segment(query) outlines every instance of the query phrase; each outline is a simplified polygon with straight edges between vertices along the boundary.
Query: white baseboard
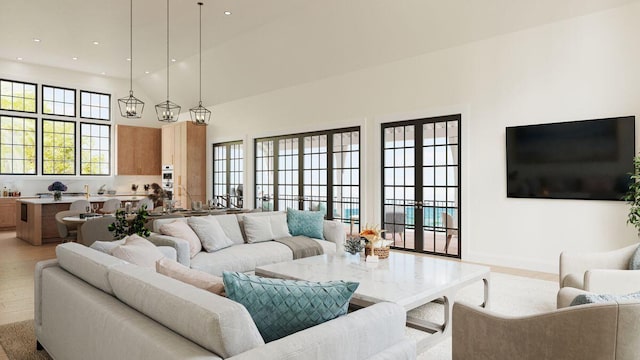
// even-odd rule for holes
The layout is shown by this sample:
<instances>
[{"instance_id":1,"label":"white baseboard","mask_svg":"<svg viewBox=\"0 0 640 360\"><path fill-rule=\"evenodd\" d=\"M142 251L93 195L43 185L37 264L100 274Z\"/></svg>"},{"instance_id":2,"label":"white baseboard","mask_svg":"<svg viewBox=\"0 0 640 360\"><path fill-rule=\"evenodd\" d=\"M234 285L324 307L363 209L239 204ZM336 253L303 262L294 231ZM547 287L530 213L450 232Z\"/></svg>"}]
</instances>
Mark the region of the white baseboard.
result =
<instances>
[{"instance_id":1,"label":"white baseboard","mask_svg":"<svg viewBox=\"0 0 640 360\"><path fill-rule=\"evenodd\" d=\"M492 254L477 252L471 252L463 255L463 260L467 261L492 265L529 270L557 274L559 271L558 261L553 262L549 262L528 258L510 256L510 257L497 256Z\"/></svg>"}]
</instances>

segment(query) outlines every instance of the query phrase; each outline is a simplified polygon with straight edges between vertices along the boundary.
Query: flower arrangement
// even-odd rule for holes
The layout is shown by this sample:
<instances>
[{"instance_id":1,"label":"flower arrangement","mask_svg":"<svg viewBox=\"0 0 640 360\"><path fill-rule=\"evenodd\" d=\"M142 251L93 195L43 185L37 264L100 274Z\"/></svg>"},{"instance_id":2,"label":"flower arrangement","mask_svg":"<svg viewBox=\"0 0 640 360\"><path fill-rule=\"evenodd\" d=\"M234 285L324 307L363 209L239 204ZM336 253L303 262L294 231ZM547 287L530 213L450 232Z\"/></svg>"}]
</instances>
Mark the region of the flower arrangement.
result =
<instances>
[{"instance_id":1,"label":"flower arrangement","mask_svg":"<svg viewBox=\"0 0 640 360\"><path fill-rule=\"evenodd\" d=\"M371 247L381 247L382 241L382 234L385 230L381 229L379 225L375 225L370 227L367 223L359 235L367 240Z\"/></svg>"},{"instance_id":2,"label":"flower arrangement","mask_svg":"<svg viewBox=\"0 0 640 360\"><path fill-rule=\"evenodd\" d=\"M48 186L48 190L51 191L67 191L67 186L62 183L58 181L55 181L55 182Z\"/></svg>"}]
</instances>

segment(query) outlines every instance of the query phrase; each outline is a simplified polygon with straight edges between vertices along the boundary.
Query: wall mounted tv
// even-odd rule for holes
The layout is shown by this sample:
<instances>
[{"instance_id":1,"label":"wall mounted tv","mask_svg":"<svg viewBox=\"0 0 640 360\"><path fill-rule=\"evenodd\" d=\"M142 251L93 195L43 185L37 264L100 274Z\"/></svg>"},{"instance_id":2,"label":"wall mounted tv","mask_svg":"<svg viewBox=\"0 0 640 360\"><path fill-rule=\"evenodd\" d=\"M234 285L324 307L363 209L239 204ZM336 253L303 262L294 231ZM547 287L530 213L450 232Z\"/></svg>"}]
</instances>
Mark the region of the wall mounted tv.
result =
<instances>
[{"instance_id":1,"label":"wall mounted tv","mask_svg":"<svg viewBox=\"0 0 640 360\"><path fill-rule=\"evenodd\" d=\"M626 192L631 181L629 173L633 172L633 160L635 153L635 116L511 127L506 127L507 185L507 197L521 198L586 199L607 200L620 200Z\"/></svg>"}]
</instances>

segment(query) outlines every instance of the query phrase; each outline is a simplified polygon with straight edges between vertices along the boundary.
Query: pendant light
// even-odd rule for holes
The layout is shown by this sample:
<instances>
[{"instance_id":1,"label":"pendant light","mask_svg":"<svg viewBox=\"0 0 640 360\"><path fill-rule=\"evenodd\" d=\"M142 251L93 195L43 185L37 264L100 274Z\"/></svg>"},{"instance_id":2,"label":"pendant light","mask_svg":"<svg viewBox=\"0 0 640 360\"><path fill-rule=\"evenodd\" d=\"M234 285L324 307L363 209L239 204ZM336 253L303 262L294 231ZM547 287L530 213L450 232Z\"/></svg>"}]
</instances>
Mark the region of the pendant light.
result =
<instances>
[{"instance_id":1,"label":"pendant light","mask_svg":"<svg viewBox=\"0 0 640 360\"><path fill-rule=\"evenodd\" d=\"M132 78L133 58L132 54L133 42L133 14L133 0L130 0L130 57L129 55L130 63L130 89L129 96L124 98L118 99L118 103L120 111L122 117L128 118L132 118L136 119L141 118L143 112L144 106L144 102L134 97L132 87Z\"/></svg>"},{"instance_id":2,"label":"pendant light","mask_svg":"<svg viewBox=\"0 0 640 360\"><path fill-rule=\"evenodd\" d=\"M169 100L169 67L170 63L169 50L169 0L167 0L167 100L155 106L158 120L164 122L176 122L180 113L181 107L174 103Z\"/></svg>"},{"instance_id":3,"label":"pendant light","mask_svg":"<svg viewBox=\"0 0 640 360\"><path fill-rule=\"evenodd\" d=\"M211 111L206 108L202 106L202 7L203 3L198 1L199 9L200 22L199 29L199 105L196 107L190 109L191 119L192 123L196 125L206 126L209 123L211 115Z\"/></svg>"}]
</instances>

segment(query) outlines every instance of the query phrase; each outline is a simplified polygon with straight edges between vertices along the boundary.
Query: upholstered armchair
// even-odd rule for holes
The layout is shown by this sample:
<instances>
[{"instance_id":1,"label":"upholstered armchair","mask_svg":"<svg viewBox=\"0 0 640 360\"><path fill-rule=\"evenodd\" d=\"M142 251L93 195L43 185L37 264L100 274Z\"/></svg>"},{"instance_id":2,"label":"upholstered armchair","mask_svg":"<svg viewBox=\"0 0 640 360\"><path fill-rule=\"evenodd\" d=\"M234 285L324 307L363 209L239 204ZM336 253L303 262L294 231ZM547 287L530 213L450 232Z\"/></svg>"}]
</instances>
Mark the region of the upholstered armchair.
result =
<instances>
[{"instance_id":1,"label":"upholstered armchair","mask_svg":"<svg viewBox=\"0 0 640 360\"><path fill-rule=\"evenodd\" d=\"M452 360L458 360L510 360L514 359L533 360L625 360L638 359L638 349L640 349L640 333L637 329L637 325L640 321L640 302L620 301L601 304L592 304L569 307L541 314L519 317L505 316L477 306L470 306L456 302L453 307L452 326ZM566 289L561 289L562 294Z\"/></svg>"},{"instance_id":2,"label":"upholstered armchair","mask_svg":"<svg viewBox=\"0 0 640 360\"><path fill-rule=\"evenodd\" d=\"M629 261L640 244L635 244L617 250L593 253L584 253L562 252L560 256L559 277L559 288L571 287L596 293L621 294L625 294L640 291L640 270L628 270Z\"/></svg>"}]
</instances>

